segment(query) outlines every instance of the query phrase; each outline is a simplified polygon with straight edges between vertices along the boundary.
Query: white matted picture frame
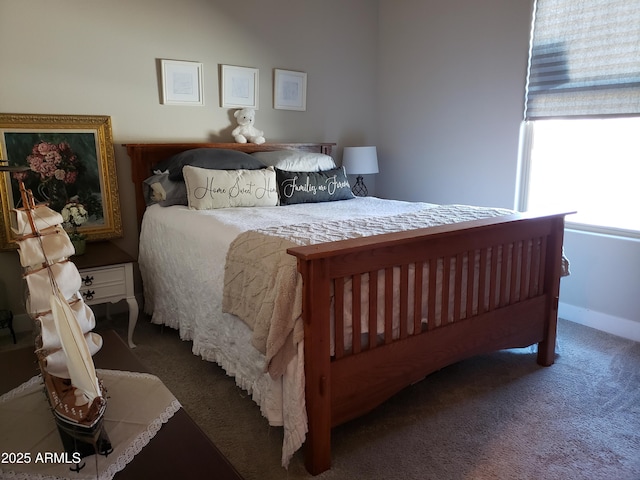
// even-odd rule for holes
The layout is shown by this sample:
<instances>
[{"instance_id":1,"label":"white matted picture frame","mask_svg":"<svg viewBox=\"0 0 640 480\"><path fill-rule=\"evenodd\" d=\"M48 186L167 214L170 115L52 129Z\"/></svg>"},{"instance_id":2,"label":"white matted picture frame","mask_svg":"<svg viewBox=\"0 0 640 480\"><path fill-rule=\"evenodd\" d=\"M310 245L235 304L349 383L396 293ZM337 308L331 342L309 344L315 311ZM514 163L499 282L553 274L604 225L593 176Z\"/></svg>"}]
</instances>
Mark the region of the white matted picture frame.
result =
<instances>
[{"instance_id":1,"label":"white matted picture frame","mask_svg":"<svg viewBox=\"0 0 640 480\"><path fill-rule=\"evenodd\" d=\"M204 105L203 88L203 63L188 61L168 60L162 59L161 64L162 86L162 103L165 105L183 105L200 106Z\"/></svg>"},{"instance_id":2,"label":"white matted picture frame","mask_svg":"<svg viewBox=\"0 0 640 480\"><path fill-rule=\"evenodd\" d=\"M249 108L258 109L259 101L259 70L255 68L226 65L221 65L220 100L222 108Z\"/></svg>"},{"instance_id":3,"label":"white matted picture frame","mask_svg":"<svg viewBox=\"0 0 640 480\"><path fill-rule=\"evenodd\" d=\"M306 111L307 74L303 72L278 69L274 69L274 109Z\"/></svg>"}]
</instances>

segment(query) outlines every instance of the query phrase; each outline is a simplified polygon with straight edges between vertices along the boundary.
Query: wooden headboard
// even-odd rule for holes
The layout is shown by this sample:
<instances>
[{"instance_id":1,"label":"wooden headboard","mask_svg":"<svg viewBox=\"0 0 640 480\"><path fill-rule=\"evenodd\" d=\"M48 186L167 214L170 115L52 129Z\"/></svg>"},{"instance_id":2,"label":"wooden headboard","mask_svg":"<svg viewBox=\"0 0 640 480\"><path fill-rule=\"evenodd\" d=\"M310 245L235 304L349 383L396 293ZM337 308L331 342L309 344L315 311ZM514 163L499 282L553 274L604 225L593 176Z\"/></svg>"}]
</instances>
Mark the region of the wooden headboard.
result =
<instances>
[{"instance_id":1,"label":"wooden headboard","mask_svg":"<svg viewBox=\"0 0 640 480\"><path fill-rule=\"evenodd\" d=\"M212 148L236 150L248 153L263 151L286 150L295 150L320 153L331 155L332 148L336 143L267 143L259 145L249 143L245 144L233 143L151 143L147 144L124 144L132 163L132 180L135 186L136 208L138 227L140 227L146 206L143 190L143 181L152 174L152 167L162 160L181 152L197 148Z\"/></svg>"}]
</instances>

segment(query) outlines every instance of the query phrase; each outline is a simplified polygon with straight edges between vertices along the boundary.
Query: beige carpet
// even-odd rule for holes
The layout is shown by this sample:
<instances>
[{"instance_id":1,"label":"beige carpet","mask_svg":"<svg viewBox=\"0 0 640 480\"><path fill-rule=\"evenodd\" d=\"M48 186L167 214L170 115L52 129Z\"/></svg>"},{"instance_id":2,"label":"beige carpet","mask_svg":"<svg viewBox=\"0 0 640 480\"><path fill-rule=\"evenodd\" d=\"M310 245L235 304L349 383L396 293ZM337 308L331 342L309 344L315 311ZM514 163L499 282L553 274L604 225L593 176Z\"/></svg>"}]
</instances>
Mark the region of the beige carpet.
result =
<instances>
[{"instance_id":1,"label":"beige carpet","mask_svg":"<svg viewBox=\"0 0 640 480\"><path fill-rule=\"evenodd\" d=\"M530 351L504 351L465 361L442 370L404 391L367 416L335 429L333 435L333 468L317 479L432 479L436 480L479 479L593 479L640 480L640 344L562 320L559 326L559 345L556 363L550 368L539 367ZM176 332L153 325L141 316L135 335L136 348L134 352L169 388L193 418L246 479L266 480L311 478L304 469L302 452L297 452L287 472L280 465L281 429L269 427L250 398L219 368L192 355L190 343L180 341ZM99 328L114 328L124 338L127 322L125 314L109 320L99 320ZM186 477L190 466L184 465Z\"/></svg>"}]
</instances>

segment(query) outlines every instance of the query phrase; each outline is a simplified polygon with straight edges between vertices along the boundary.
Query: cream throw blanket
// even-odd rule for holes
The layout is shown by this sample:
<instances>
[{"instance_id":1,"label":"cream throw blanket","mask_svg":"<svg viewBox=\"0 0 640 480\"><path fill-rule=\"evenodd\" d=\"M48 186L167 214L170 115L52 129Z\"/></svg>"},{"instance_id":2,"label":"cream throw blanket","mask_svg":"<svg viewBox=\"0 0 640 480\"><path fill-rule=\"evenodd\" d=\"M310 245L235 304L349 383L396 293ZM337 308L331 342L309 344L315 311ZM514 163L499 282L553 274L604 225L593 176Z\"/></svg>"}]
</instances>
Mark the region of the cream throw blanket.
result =
<instances>
[{"instance_id":1,"label":"cream throw blanket","mask_svg":"<svg viewBox=\"0 0 640 480\"><path fill-rule=\"evenodd\" d=\"M303 340L302 309L302 279L297 271L296 258L286 253L287 248L292 247L415 229L511 214L511 210L457 205L445 205L410 213L383 217L328 222L317 224L291 225L248 231L241 234L230 245L225 268L223 300L223 310L239 317L250 326L253 332L252 344L266 356L266 368L273 378L281 376L296 352L298 343Z\"/></svg>"}]
</instances>

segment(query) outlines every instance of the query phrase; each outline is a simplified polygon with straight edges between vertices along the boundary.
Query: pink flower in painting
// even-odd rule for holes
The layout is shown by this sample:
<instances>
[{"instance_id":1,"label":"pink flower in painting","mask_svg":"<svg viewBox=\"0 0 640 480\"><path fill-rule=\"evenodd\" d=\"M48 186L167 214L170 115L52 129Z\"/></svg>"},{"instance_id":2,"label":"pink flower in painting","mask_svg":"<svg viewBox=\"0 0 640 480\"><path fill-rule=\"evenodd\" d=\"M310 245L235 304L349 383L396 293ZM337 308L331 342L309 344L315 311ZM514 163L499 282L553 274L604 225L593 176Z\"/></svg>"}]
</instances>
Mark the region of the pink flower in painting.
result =
<instances>
[{"instance_id":1,"label":"pink flower in painting","mask_svg":"<svg viewBox=\"0 0 640 480\"><path fill-rule=\"evenodd\" d=\"M76 182L77 176L78 175L77 171L73 171L71 172L66 172L65 179L64 177L64 182L68 184L72 184Z\"/></svg>"},{"instance_id":2,"label":"pink flower in painting","mask_svg":"<svg viewBox=\"0 0 640 480\"><path fill-rule=\"evenodd\" d=\"M33 151L34 154L45 155L49 152L51 151L55 151L57 147L53 144L49 142L42 142L34 146Z\"/></svg>"},{"instance_id":3,"label":"pink flower in painting","mask_svg":"<svg viewBox=\"0 0 640 480\"><path fill-rule=\"evenodd\" d=\"M74 152L68 142L37 141L31 148L30 154L26 158L30 170L13 177L28 184L36 193L38 201L46 201L53 210L60 211L69 201L70 196L78 196L85 193L88 189L86 185L80 185L84 169L83 163Z\"/></svg>"},{"instance_id":4,"label":"pink flower in painting","mask_svg":"<svg viewBox=\"0 0 640 480\"><path fill-rule=\"evenodd\" d=\"M33 146L32 154L26 157L32 171L38 174L43 181L53 178L62 181L67 184L75 183L77 176L77 157L67 142L63 142L57 145L49 142L41 142Z\"/></svg>"},{"instance_id":5,"label":"pink flower in painting","mask_svg":"<svg viewBox=\"0 0 640 480\"><path fill-rule=\"evenodd\" d=\"M62 157L59 152L55 151L48 151L44 156L45 161L51 163L55 165L58 165L62 159Z\"/></svg>"}]
</instances>

